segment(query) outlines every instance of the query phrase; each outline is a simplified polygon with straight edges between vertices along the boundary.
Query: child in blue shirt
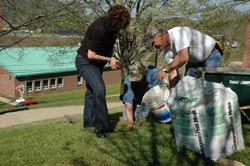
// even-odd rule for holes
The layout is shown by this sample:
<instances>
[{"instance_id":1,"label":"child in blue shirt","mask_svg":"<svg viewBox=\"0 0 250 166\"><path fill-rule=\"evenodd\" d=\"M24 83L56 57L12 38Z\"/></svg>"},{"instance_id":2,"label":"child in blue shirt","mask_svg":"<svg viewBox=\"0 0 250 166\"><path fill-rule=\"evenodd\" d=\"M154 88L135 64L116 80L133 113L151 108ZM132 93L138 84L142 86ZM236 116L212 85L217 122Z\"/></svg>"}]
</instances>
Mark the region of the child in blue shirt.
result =
<instances>
[{"instance_id":1,"label":"child in blue shirt","mask_svg":"<svg viewBox=\"0 0 250 166\"><path fill-rule=\"evenodd\" d=\"M128 128L133 127L134 120L139 118L139 114L145 117L147 117L149 113L149 108L148 108L144 105L142 105L142 99L145 93L151 88L157 85L163 84L163 81L158 79L157 78L156 76L159 71L159 69L158 69L152 65L148 65L144 66L141 62L135 62L129 66L129 74L125 77L124 82L124 89L122 97L122 100L125 106L125 109L123 113L123 118L128 121Z\"/></svg>"}]
</instances>

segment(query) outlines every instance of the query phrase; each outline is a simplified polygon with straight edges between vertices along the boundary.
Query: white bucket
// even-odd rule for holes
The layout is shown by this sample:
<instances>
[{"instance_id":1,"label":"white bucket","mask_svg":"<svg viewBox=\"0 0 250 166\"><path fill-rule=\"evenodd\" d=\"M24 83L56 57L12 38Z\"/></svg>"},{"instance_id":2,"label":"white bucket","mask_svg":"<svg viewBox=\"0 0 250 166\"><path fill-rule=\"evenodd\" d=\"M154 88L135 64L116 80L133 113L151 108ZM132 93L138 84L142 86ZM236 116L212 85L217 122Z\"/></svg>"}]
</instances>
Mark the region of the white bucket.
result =
<instances>
[{"instance_id":1,"label":"white bucket","mask_svg":"<svg viewBox=\"0 0 250 166\"><path fill-rule=\"evenodd\" d=\"M159 85L155 86L146 92L143 97L142 102L143 102L149 107L152 112L161 123L166 123L171 121L170 111L168 106L167 105L167 100L170 94L170 93L166 85L164 83L163 85Z\"/></svg>"}]
</instances>

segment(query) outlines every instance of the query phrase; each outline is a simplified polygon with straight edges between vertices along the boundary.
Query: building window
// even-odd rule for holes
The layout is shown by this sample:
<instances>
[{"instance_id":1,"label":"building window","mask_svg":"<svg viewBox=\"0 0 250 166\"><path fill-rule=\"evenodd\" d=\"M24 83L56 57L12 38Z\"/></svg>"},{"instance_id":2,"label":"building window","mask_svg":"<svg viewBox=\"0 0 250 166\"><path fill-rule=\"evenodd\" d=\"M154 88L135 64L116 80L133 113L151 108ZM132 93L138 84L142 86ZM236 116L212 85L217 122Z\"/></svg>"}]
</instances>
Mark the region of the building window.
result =
<instances>
[{"instance_id":1,"label":"building window","mask_svg":"<svg viewBox=\"0 0 250 166\"><path fill-rule=\"evenodd\" d=\"M57 80L57 84L58 88L63 87L63 78L58 78Z\"/></svg>"},{"instance_id":2,"label":"building window","mask_svg":"<svg viewBox=\"0 0 250 166\"><path fill-rule=\"evenodd\" d=\"M56 87L56 79L50 79L50 89L55 89Z\"/></svg>"},{"instance_id":3,"label":"building window","mask_svg":"<svg viewBox=\"0 0 250 166\"><path fill-rule=\"evenodd\" d=\"M47 80L43 80L42 86L43 88L43 90L48 90L49 88L49 81Z\"/></svg>"},{"instance_id":4,"label":"building window","mask_svg":"<svg viewBox=\"0 0 250 166\"><path fill-rule=\"evenodd\" d=\"M32 92L33 90L33 82L31 81L27 81L26 86L27 84L27 90L28 92Z\"/></svg>"},{"instance_id":5,"label":"building window","mask_svg":"<svg viewBox=\"0 0 250 166\"><path fill-rule=\"evenodd\" d=\"M77 84L80 85L82 84L83 80L81 76L79 74L77 77Z\"/></svg>"},{"instance_id":6,"label":"building window","mask_svg":"<svg viewBox=\"0 0 250 166\"><path fill-rule=\"evenodd\" d=\"M41 81L39 80L40 81L35 81L35 91L40 91L41 89Z\"/></svg>"}]
</instances>

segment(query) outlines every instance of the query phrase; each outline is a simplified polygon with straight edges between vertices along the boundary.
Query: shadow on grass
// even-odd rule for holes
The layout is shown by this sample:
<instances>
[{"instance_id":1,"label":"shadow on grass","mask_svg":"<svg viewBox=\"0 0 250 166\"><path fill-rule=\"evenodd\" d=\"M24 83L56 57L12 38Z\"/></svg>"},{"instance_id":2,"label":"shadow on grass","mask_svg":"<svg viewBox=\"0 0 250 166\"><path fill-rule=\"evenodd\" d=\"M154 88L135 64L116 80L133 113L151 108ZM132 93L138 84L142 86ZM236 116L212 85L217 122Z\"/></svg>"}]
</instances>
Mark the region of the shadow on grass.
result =
<instances>
[{"instance_id":1,"label":"shadow on grass","mask_svg":"<svg viewBox=\"0 0 250 166\"><path fill-rule=\"evenodd\" d=\"M145 119L138 122L140 127L133 129L126 129L126 123L119 121L119 119L122 115L122 113L115 113L110 115L111 123L114 132L109 134L107 138L103 139L99 139L87 138L86 142L93 148L98 150L101 154L100 159L98 156L94 157L98 164L107 165L112 165L145 166L159 166L172 165L170 166L179 165L183 166L192 165L207 165L212 166L216 164L209 159L207 159L198 154L192 152L186 148L178 147L175 141L173 128L171 123L169 124L164 124L156 122L149 122ZM71 163L75 166L92 165L84 156L80 157L72 158ZM103 155L107 156L108 159L103 160Z\"/></svg>"},{"instance_id":2,"label":"shadow on grass","mask_svg":"<svg viewBox=\"0 0 250 166\"><path fill-rule=\"evenodd\" d=\"M23 107L21 108L16 108L7 110L0 112L0 115L8 113L21 111L25 110L29 110L29 108L27 107Z\"/></svg>"},{"instance_id":3,"label":"shadow on grass","mask_svg":"<svg viewBox=\"0 0 250 166\"><path fill-rule=\"evenodd\" d=\"M122 115L122 113L114 113L109 115L110 117L110 122L111 120L110 126L111 124L111 130L114 131L117 125L120 120L120 118Z\"/></svg>"}]
</instances>

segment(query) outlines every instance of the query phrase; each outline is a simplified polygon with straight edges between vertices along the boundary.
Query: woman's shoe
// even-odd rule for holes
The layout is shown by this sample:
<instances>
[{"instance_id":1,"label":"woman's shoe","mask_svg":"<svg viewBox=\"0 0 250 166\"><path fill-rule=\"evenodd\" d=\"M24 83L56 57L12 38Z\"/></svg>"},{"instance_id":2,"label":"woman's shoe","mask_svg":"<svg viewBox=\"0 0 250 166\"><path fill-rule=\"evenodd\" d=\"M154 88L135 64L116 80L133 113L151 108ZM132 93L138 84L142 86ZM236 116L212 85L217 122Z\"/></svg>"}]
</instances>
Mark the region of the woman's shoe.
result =
<instances>
[{"instance_id":1,"label":"woman's shoe","mask_svg":"<svg viewBox=\"0 0 250 166\"><path fill-rule=\"evenodd\" d=\"M106 136L106 134L104 130L95 130L96 134L96 137L99 138L105 138Z\"/></svg>"}]
</instances>

